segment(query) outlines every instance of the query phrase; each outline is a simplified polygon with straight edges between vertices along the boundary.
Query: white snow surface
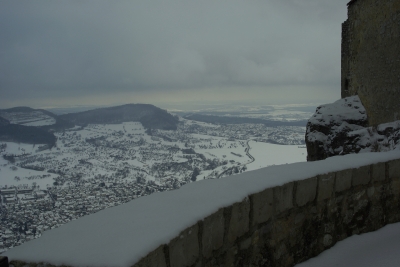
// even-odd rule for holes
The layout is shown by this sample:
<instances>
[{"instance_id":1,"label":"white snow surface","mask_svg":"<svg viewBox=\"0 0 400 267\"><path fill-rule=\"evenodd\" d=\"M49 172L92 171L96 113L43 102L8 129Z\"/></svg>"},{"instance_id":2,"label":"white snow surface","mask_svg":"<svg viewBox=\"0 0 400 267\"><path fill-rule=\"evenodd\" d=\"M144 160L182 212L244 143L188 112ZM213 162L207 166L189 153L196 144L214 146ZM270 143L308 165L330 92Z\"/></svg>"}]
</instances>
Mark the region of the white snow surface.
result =
<instances>
[{"instance_id":1,"label":"white snow surface","mask_svg":"<svg viewBox=\"0 0 400 267\"><path fill-rule=\"evenodd\" d=\"M291 145L279 145L260 142L250 141L249 144L250 147L249 154L255 158L254 162L247 164L247 170L250 171L269 166L273 165L277 165L289 163L301 162L305 162L307 155L307 151L305 146Z\"/></svg>"},{"instance_id":2,"label":"white snow surface","mask_svg":"<svg viewBox=\"0 0 400 267\"><path fill-rule=\"evenodd\" d=\"M400 223L394 223L386 226L376 231L360 235L355 235L337 243L330 249L325 251L316 257L299 264L295 267L335 267L340 266L363 267L396 267L400 266L400 243L399 239L400 233Z\"/></svg>"},{"instance_id":3,"label":"white snow surface","mask_svg":"<svg viewBox=\"0 0 400 267\"><path fill-rule=\"evenodd\" d=\"M178 190L152 194L119 206L111 208L86 216L55 229L45 232L41 238L32 240L10 250L6 253L10 260L22 260L30 262L47 262L58 265L64 264L74 266L131 266L159 246L167 243L179 234L183 230L222 208L245 199L248 195L262 191L266 188L283 185L288 182L309 178L317 175L400 158L400 151L354 154L332 157L322 161L289 164L269 167L221 179L205 180L185 185ZM348 264L340 266L353 266ZM324 264L318 266L328 266Z\"/></svg>"},{"instance_id":4,"label":"white snow surface","mask_svg":"<svg viewBox=\"0 0 400 267\"><path fill-rule=\"evenodd\" d=\"M331 123L340 124L344 121L363 121L367 119L366 111L360 100L359 96L352 96L345 98L341 99L331 104L321 105L323 106L318 107L316 112L309 120L310 123L317 125L330 125Z\"/></svg>"}]
</instances>

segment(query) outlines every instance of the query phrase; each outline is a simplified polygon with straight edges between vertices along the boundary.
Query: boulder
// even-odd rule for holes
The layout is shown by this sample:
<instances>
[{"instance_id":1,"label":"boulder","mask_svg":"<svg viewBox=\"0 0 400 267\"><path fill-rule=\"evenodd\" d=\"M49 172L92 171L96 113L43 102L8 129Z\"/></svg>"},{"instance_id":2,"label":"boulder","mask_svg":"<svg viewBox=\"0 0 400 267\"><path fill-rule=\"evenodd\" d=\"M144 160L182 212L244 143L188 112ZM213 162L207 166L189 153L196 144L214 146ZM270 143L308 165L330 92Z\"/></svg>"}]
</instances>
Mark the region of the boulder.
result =
<instances>
[{"instance_id":1,"label":"boulder","mask_svg":"<svg viewBox=\"0 0 400 267\"><path fill-rule=\"evenodd\" d=\"M307 160L310 161L322 160L332 156L349 154L353 153L386 151L400 149L400 121L382 124L377 126L368 126L368 120L366 112L358 96L351 96L337 101L331 104L322 105L318 107L315 113L309 120L307 124L306 137L307 152L308 152Z\"/></svg>"},{"instance_id":2,"label":"boulder","mask_svg":"<svg viewBox=\"0 0 400 267\"><path fill-rule=\"evenodd\" d=\"M365 109L358 96L353 96L341 99L331 104L322 105L317 108L315 113L309 120L307 124L306 137L307 152L308 152L307 160L310 161L321 160L334 155L343 154L344 152L345 144L348 140L348 133L354 131L364 129L368 124L367 115Z\"/></svg>"}]
</instances>

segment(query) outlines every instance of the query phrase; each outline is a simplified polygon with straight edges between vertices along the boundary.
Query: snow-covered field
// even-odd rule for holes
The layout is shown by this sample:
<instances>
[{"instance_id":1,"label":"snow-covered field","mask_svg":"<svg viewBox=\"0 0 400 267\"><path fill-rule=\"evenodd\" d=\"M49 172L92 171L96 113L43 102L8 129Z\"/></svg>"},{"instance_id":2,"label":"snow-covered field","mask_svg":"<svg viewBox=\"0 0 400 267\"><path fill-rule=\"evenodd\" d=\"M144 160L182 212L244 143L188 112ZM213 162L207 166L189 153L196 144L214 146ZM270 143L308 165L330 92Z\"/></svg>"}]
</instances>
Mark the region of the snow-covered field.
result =
<instances>
[{"instance_id":1,"label":"snow-covered field","mask_svg":"<svg viewBox=\"0 0 400 267\"><path fill-rule=\"evenodd\" d=\"M279 145L259 142L251 141L249 143L250 148L249 153L255 158L254 162L247 165L247 170L254 170L273 165L279 165L298 162L306 162L307 151L305 146L291 145Z\"/></svg>"},{"instance_id":2,"label":"snow-covered field","mask_svg":"<svg viewBox=\"0 0 400 267\"><path fill-rule=\"evenodd\" d=\"M29 187L34 183L44 189L48 186L53 184L53 180L57 175L49 173L45 171L38 171L30 169L21 168L9 162L2 157L0 157L0 188L7 185L8 187L13 186L24 185ZM40 145L35 145L19 143L7 142L2 142L2 144L6 144L6 149L1 154L23 155L26 154L40 154L37 150Z\"/></svg>"},{"instance_id":3,"label":"snow-covered field","mask_svg":"<svg viewBox=\"0 0 400 267\"><path fill-rule=\"evenodd\" d=\"M139 122L128 122L119 124L97 125L89 125L83 128L75 128L68 131L56 133L57 139L56 147L49 150L39 150L41 145L22 144L3 142L6 147L0 155L15 155L15 163L10 163L2 159L0 163L0 187L35 183L42 188L52 186L57 173L67 178L81 174L83 179L92 179L100 174L115 180L124 169L128 168L130 174L122 177L126 180L136 181L136 174L141 172L146 180L160 182L166 177L172 176L180 181L190 178L193 168L198 168L200 172L198 179L216 178L228 169L234 167L246 166L248 170L254 170L266 166L305 161L305 147L300 145L278 145L261 142L251 141L251 139L261 139L263 134L270 138L273 134L276 141L289 142L298 142L302 136L303 127L275 128L267 128L263 126L239 125L227 125L221 126L213 124L183 120L184 126L177 131L160 131L154 130L150 136ZM247 140L250 147L249 154L246 154ZM171 168L174 163L182 164ZM38 181L38 175L43 177Z\"/></svg>"}]
</instances>

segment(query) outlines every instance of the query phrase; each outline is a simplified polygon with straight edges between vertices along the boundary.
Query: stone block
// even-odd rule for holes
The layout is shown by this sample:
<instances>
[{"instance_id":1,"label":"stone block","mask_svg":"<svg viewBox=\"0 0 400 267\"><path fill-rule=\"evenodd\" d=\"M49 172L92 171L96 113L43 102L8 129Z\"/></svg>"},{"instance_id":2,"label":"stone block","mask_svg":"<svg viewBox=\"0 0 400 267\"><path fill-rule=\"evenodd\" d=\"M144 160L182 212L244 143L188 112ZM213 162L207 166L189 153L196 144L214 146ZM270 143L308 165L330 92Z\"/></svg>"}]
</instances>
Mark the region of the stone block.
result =
<instances>
[{"instance_id":1,"label":"stone block","mask_svg":"<svg viewBox=\"0 0 400 267\"><path fill-rule=\"evenodd\" d=\"M8 257L4 256L0 256L0 267L4 267L9 266Z\"/></svg>"},{"instance_id":2,"label":"stone block","mask_svg":"<svg viewBox=\"0 0 400 267\"><path fill-rule=\"evenodd\" d=\"M369 183L371 179L371 166L369 165L367 166L363 166L352 170L352 186L365 185Z\"/></svg>"},{"instance_id":3,"label":"stone block","mask_svg":"<svg viewBox=\"0 0 400 267\"><path fill-rule=\"evenodd\" d=\"M381 181L385 180L385 163L377 163L372 165L372 180L373 182L377 181Z\"/></svg>"},{"instance_id":4,"label":"stone block","mask_svg":"<svg viewBox=\"0 0 400 267\"><path fill-rule=\"evenodd\" d=\"M160 246L155 250L150 253L133 266L136 267L151 267L156 266L163 267L167 267L166 261L164 253L164 246Z\"/></svg>"},{"instance_id":5,"label":"stone block","mask_svg":"<svg viewBox=\"0 0 400 267\"><path fill-rule=\"evenodd\" d=\"M374 196L375 192L375 187L371 186L373 187L369 187L367 190L367 194L369 198L372 198Z\"/></svg>"},{"instance_id":6,"label":"stone block","mask_svg":"<svg viewBox=\"0 0 400 267\"><path fill-rule=\"evenodd\" d=\"M287 183L285 185L273 188L274 200L275 205L275 210L277 214L279 213L287 210L293 208L293 191L294 183Z\"/></svg>"},{"instance_id":7,"label":"stone block","mask_svg":"<svg viewBox=\"0 0 400 267\"><path fill-rule=\"evenodd\" d=\"M197 224L181 232L179 236L172 240L169 244L169 251L170 261L171 267L185 266L189 266L195 263L199 256L199 251L198 228L198 224Z\"/></svg>"},{"instance_id":8,"label":"stone block","mask_svg":"<svg viewBox=\"0 0 400 267\"><path fill-rule=\"evenodd\" d=\"M232 205L231 214L231 218L229 223L229 227L227 237L229 242L232 243L239 237L246 233L249 229L250 213L250 202L248 198L245 198L242 202L236 203Z\"/></svg>"},{"instance_id":9,"label":"stone block","mask_svg":"<svg viewBox=\"0 0 400 267\"><path fill-rule=\"evenodd\" d=\"M202 244L203 244L202 252L204 257L208 258L212 256L212 251L219 249L223 245L224 231L224 220L223 209L222 209L204 219L203 226Z\"/></svg>"},{"instance_id":10,"label":"stone block","mask_svg":"<svg viewBox=\"0 0 400 267\"><path fill-rule=\"evenodd\" d=\"M309 178L304 180L297 181L296 198L296 204L301 207L305 205L310 202L314 201L315 197L316 197L317 183L317 179L318 178L314 177L313 178Z\"/></svg>"},{"instance_id":11,"label":"stone block","mask_svg":"<svg viewBox=\"0 0 400 267\"><path fill-rule=\"evenodd\" d=\"M398 178L400 178L400 159L396 160L395 160L388 162L389 175L389 179Z\"/></svg>"},{"instance_id":12,"label":"stone block","mask_svg":"<svg viewBox=\"0 0 400 267\"><path fill-rule=\"evenodd\" d=\"M351 188L352 178L352 169L348 169L346 170L340 171L336 173L336 179L335 188L335 192L342 192Z\"/></svg>"},{"instance_id":13,"label":"stone block","mask_svg":"<svg viewBox=\"0 0 400 267\"><path fill-rule=\"evenodd\" d=\"M318 176L318 201L321 201L327 199L331 197L334 190L335 177L335 173L329 173L327 174Z\"/></svg>"},{"instance_id":14,"label":"stone block","mask_svg":"<svg viewBox=\"0 0 400 267\"><path fill-rule=\"evenodd\" d=\"M323 242L322 240L324 247L328 247L332 245L333 241L333 239L331 235L329 234L325 234L323 238Z\"/></svg>"},{"instance_id":15,"label":"stone block","mask_svg":"<svg viewBox=\"0 0 400 267\"><path fill-rule=\"evenodd\" d=\"M273 206L273 190L274 189L270 188L260 192L253 195L252 194L253 206L253 225L255 225L266 222L272 217L274 209Z\"/></svg>"},{"instance_id":16,"label":"stone block","mask_svg":"<svg viewBox=\"0 0 400 267\"><path fill-rule=\"evenodd\" d=\"M391 188L392 194L393 194L395 198L398 198L400 194L400 178L398 177L394 177L390 179L391 181Z\"/></svg>"}]
</instances>

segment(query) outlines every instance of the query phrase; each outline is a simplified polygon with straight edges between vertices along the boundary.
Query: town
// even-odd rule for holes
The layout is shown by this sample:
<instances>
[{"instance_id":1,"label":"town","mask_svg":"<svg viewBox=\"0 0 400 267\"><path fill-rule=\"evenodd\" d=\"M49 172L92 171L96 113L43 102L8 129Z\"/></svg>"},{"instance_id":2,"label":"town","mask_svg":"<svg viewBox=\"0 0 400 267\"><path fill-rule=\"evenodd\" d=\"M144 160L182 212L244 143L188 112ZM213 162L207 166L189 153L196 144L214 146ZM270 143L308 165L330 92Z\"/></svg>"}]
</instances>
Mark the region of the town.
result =
<instances>
[{"instance_id":1,"label":"town","mask_svg":"<svg viewBox=\"0 0 400 267\"><path fill-rule=\"evenodd\" d=\"M258 151L265 145L274 145L278 147L289 147L304 154L304 137L305 127L291 126L268 127L262 124L214 124L188 120L181 118L178 129L174 131L146 129L138 122L129 122L118 124L90 124L85 127L75 127L55 134L57 138L56 146L50 148L44 145L21 144L5 142L0 145L0 174L2 178L0 186L0 222L0 253L34 238L39 238L44 231L58 227L68 222L109 207L115 206L152 193L176 189L187 183L205 179L216 179L269 165L255 166Z\"/></svg>"}]
</instances>

